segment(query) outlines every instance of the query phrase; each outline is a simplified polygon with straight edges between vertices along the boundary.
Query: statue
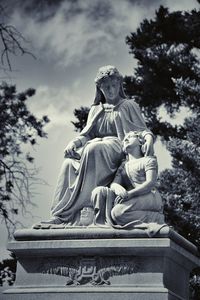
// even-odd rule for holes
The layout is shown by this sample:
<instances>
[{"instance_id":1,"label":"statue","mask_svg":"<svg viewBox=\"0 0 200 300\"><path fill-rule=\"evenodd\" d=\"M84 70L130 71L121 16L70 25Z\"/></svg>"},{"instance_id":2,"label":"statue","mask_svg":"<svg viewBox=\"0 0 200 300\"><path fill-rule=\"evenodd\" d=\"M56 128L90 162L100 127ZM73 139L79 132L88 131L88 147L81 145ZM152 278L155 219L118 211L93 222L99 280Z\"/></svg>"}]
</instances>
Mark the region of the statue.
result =
<instances>
[{"instance_id":1,"label":"statue","mask_svg":"<svg viewBox=\"0 0 200 300\"><path fill-rule=\"evenodd\" d=\"M118 170L110 187L106 187L100 186L94 189L92 193L92 200L95 214L94 223L101 226L106 225L116 228L132 228L136 226L141 228L150 223L158 224L157 229L164 224L163 206L161 197L155 186L157 178L158 167L156 156L144 156L143 150L144 140L140 132L134 131L130 131L125 137L123 141L123 148L126 154L126 160L124 160Z\"/></svg>"},{"instance_id":2,"label":"statue","mask_svg":"<svg viewBox=\"0 0 200 300\"><path fill-rule=\"evenodd\" d=\"M123 156L122 141L128 132L136 130L141 132L141 136L145 139L143 147L146 155L153 154L153 135L148 129L142 116L138 105L131 99L127 99L123 89L123 77L114 66L106 66L99 69L95 80L96 86L96 94L95 99L88 116L87 124L78 137L69 143L65 150L65 158L59 176L54 199L51 211L52 217L50 220L41 222L41 224L53 225L58 224L66 224L70 226L81 225L89 225L92 221L92 214L91 212L88 224L84 216L86 212L85 207L89 212L93 211L93 204L91 200L91 194L94 189L99 186L109 186L113 180L116 172L122 160Z\"/></svg>"},{"instance_id":3,"label":"statue","mask_svg":"<svg viewBox=\"0 0 200 300\"><path fill-rule=\"evenodd\" d=\"M122 295L126 299L188 299L188 278L192 269L200 265L198 249L175 232L164 223L161 197L155 186L157 175L157 160L153 153L153 136L146 126L137 104L132 100L127 99L124 93L122 83L122 77L115 67L108 66L100 69L96 78L96 97L89 114L87 124L78 137L68 144L65 150L65 159L61 169L51 211L52 218L37 225L32 229L25 229L17 230L14 234L15 240L9 242L8 249L17 256L17 279L14 287L6 291L4 299L34 299L37 292L37 299L70 299L70 297L80 299L121 299ZM172 281L176 273L176 282ZM48 230L34 230L39 228ZM152 241L149 237L154 237Z\"/></svg>"}]
</instances>

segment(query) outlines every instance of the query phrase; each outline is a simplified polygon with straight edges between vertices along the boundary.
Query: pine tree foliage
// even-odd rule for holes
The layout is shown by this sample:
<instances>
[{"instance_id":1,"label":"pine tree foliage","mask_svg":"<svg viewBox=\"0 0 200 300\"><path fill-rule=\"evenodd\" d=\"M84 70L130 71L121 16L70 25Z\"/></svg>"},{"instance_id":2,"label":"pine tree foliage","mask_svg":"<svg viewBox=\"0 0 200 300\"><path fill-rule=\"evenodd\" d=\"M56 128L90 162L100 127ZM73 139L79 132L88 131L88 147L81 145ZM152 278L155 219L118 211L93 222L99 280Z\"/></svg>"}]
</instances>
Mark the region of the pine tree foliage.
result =
<instances>
[{"instance_id":1,"label":"pine tree foliage","mask_svg":"<svg viewBox=\"0 0 200 300\"><path fill-rule=\"evenodd\" d=\"M38 137L46 137L46 134L43 129L44 125L49 121L47 116L45 116L39 120L28 110L26 103L28 99L34 95L35 91L34 89L29 89L18 94L15 86L2 83L0 86L0 216L5 223L8 229L16 225L15 218L19 213L25 213L27 210L27 205L31 203L31 187L36 178L37 169L29 166L34 160L30 153L25 151L24 144L35 145Z\"/></svg>"},{"instance_id":2,"label":"pine tree foliage","mask_svg":"<svg viewBox=\"0 0 200 300\"><path fill-rule=\"evenodd\" d=\"M75 127L75 131L79 132L84 128L86 124L89 111L89 109L90 108L81 106L79 109L75 109L74 112L74 116L79 120L77 121L72 121L72 123Z\"/></svg>"},{"instance_id":3,"label":"pine tree foliage","mask_svg":"<svg viewBox=\"0 0 200 300\"><path fill-rule=\"evenodd\" d=\"M199 35L200 29L200 12L195 10L188 12L181 11L169 13L168 9L161 6L156 13L155 19L151 20L144 19L137 31L127 36L126 41L130 49L130 53L136 58L138 63L133 76L127 76L125 80L126 84L126 92L131 96L135 97L141 108L146 118L148 125L156 135L160 135L167 140L173 136L182 138L185 132L182 126L172 126L169 122L165 122L158 118L159 114L159 110L162 105L165 108L168 115L172 117L179 112L182 106L186 106L193 111L200 106L199 97L199 88L200 72L199 57L200 39Z\"/></svg>"}]
</instances>

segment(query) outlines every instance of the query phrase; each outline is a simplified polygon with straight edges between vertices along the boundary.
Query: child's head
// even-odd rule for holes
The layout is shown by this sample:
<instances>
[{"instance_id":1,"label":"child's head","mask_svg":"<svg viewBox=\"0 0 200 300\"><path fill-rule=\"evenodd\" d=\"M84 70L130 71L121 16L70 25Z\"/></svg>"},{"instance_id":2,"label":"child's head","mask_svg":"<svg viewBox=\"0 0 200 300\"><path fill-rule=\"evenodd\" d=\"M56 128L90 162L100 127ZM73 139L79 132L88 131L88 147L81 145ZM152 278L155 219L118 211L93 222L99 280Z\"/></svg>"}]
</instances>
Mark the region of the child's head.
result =
<instances>
[{"instance_id":1,"label":"child's head","mask_svg":"<svg viewBox=\"0 0 200 300\"><path fill-rule=\"evenodd\" d=\"M142 148L145 142L143 136L142 138L141 132L137 131L129 131L125 136L123 140L123 149L125 153L128 153L129 151L129 149L133 149L133 147L139 147L142 153L143 153Z\"/></svg>"}]
</instances>

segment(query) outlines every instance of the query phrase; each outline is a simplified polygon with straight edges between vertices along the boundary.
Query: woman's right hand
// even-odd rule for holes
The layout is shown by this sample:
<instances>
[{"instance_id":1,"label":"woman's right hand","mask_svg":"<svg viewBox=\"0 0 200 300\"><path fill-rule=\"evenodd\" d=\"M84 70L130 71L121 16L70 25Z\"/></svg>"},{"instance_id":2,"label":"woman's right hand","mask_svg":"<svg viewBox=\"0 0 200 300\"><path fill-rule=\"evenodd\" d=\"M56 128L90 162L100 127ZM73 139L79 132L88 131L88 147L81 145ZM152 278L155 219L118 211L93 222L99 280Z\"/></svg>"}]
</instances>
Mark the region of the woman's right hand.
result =
<instances>
[{"instance_id":1,"label":"woman's right hand","mask_svg":"<svg viewBox=\"0 0 200 300\"><path fill-rule=\"evenodd\" d=\"M116 183L112 183L110 189L111 187L111 190L117 195L115 196L120 196L121 198L126 199L128 195L128 194L125 188L120 185L121 184Z\"/></svg>"},{"instance_id":2,"label":"woman's right hand","mask_svg":"<svg viewBox=\"0 0 200 300\"><path fill-rule=\"evenodd\" d=\"M76 152L76 146L74 142L72 141L71 141L64 150L64 156L65 158L69 158L80 159L80 155Z\"/></svg>"}]
</instances>

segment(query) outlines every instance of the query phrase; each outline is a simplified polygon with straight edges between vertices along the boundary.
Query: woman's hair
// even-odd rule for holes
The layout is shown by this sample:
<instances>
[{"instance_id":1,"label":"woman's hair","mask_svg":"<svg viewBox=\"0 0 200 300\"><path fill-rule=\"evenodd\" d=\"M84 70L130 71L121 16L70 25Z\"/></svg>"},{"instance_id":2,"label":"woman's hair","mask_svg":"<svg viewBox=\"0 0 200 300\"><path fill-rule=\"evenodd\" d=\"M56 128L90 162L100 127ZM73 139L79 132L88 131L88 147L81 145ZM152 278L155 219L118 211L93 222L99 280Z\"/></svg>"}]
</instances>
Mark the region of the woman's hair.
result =
<instances>
[{"instance_id":1,"label":"woman's hair","mask_svg":"<svg viewBox=\"0 0 200 300\"><path fill-rule=\"evenodd\" d=\"M107 78L111 77L115 78L119 80L120 88L119 93L120 97L125 98L127 98L126 97L123 86L123 77L119 72L116 67L108 65L108 66L101 67L98 71L97 75L95 79L96 87L96 92L95 96L94 103L93 105L97 105L100 103L105 103L106 101L106 100L100 88L102 82L106 80Z\"/></svg>"}]
</instances>

